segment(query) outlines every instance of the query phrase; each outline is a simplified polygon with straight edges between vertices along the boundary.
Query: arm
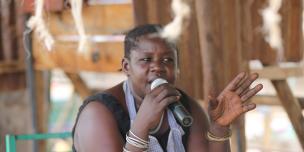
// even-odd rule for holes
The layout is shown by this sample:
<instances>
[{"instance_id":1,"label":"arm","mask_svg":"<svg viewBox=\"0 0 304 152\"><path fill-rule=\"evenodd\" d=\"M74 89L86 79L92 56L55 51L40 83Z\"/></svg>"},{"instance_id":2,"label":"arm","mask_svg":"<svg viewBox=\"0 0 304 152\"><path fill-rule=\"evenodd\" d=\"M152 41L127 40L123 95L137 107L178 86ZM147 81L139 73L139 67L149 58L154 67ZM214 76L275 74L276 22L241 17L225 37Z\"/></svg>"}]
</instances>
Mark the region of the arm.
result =
<instances>
[{"instance_id":1,"label":"arm","mask_svg":"<svg viewBox=\"0 0 304 152\"><path fill-rule=\"evenodd\" d=\"M107 108L107 107L100 103L96 102L90 102L85 108L82 112L80 116L76 127L75 134L75 148L80 152L88 152L90 151L99 152L103 151L112 152L122 151L122 148L124 144L123 138L122 140L116 121L113 114Z\"/></svg>"},{"instance_id":2,"label":"arm","mask_svg":"<svg viewBox=\"0 0 304 152\"><path fill-rule=\"evenodd\" d=\"M206 137L206 134L208 130L216 135L221 137L227 134L229 128L225 127L222 127L215 124L210 124L207 115L198 103L193 100L190 99L189 102L191 108L191 112L194 119L194 121L190 129L190 131L188 143L188 147L187 151L196 152L224 152L229 151L230 148L229 141L219 142L209 142Z\"/></svg>"}]
</instances>

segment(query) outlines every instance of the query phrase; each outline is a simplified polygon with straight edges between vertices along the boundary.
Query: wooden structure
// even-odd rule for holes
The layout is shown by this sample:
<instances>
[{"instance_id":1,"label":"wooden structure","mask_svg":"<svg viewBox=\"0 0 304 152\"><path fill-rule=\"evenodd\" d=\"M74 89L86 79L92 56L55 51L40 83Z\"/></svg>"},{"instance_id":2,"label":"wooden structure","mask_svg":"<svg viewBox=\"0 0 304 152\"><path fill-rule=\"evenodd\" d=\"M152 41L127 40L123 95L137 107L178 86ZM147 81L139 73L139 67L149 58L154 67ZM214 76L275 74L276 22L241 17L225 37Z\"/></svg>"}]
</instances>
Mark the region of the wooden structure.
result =
<instances>
[{"instance_id":1,"label":"wooden structure","mask_svg":"<svg viewBox=\"0 0 304 152\"><path fill-rule=\"evenodd\" d=\"M22 13L21 5L18 0L14 0L8 1L4 0L0 0L0 83L1 81L0 90L0 140L3 141L6 133L21 133L24 131L31 132L33 125L26 122L31 122L31 105L27 97L28 97L26 88L25 55L25 51L23 50L23 46L22 33L24 29L24 21L25 19ZM25 142L20 144L25 150L31 150L30 146L27 146ZM2 142L0 144L0 151L5 151L4 141Z\"/></svg>"},{"instance_id":2,"label":"wooden structure","mask_svg":"<svg viewBox=\"0 0 304 152\"><path fill-rule=\"evenodd\" d=\"M286 82L286 78L292 76L303 76L303 70L298 67L288 68L282 68L276 65L276 52L265 42L261 33L257 30L262 24L262 19L258 11L267 5L267 0L237 0L229 1L215 0L211 1L205 0L195 0L190 3L192 10L192 18L179 43L180 69L182 74L178 80L178 86L184 89L192 96L198 99L204 99L209 92L218 93L240 71L258 72L262 78L271 79L278 93L278 97L260 97L253 98L258 102L269 103L275 101L281 101L295 129L303 149L304 149L304 122L301 110L304 104L293 97L291 92ZM86 5L83 9L83 17L85 25L85 31L94 39L91 52L85 55L77 52L77 34L70 10L65 7L64 0L46 0L47 19L46 21L51 34L55 37L56 42L53 51L48 52L34 35L32 41L34 76L34 85L36 90L46 90L49 86L44 79L43 72L57 68L61 68L71 80L77 92L83 97L90 95L91 91L79 75L79 71L110 72L117 72L120 67L121 58L123 53L122 35L129 29L136 25L151 23L166 25L171 19L170 0L133 0L133 3L110 4L104 5L100 4ZM282 16L282 23L281 27L284 40L284 53L285 61L292 62L298 62L302 60L303 54L301 28L301 0L284 0L280 12ZM0 58L0 78L6 74L18 73L19 79L23 84L17 86L25 87L24 58L18 58L25 56L22 45L21 34L16 39L19 45L15 45L13 37L8 41L2 38L7 43L0 43ZM45 100L47 93L35 94L37 132L46 132L47 127L45 121L47 116L48 104ZM245 151L246 147L245 139L244 118L242 118L234 124L235 132L232 143L232 151ZM266 67L259 70L249 68L248 64L251 59L259 59ZM10 23L21 27L24 22L18 20L18 24L6 17L0 21L0 25ZM15 30L4 30L0 29L0 35L7 37L14 35ZM24 12L32 12L32 5L24 5ZM10 9L1 9L0 14L7 13ZM26 0L25 4L32 4L33 0ZM19 47L21 51L10 51L15 49ZM44 151L43 146L39 151ZM107 41L102 40L109 37ZM0 4L4 5L2 0Z\"/></svg>"},{"instance_id":3,"label":"wooden structure","mask_svg":"<svg viewBox=\"0 0 304 152\"><path fill-rule=\"evenodd\" d=\"M262 25L262 20L258 10L267 5L267 1L261 0L249 1L251 0L239 1L222 1L216 0L214 1L197 1L197 12L198 20L204 64L204 69L205 83L210 83L205 85L205 89L212 89L218 93L229 80L240 71L249 71L248 65L249 59L259 59L265 65L275 65L277 57L276 51L270 48L263 38L260 32L256 32L256 29ZM297 62L301 61L303 54L303 50L302 46L303 40L301 32L301 17L302 5L300 0L293 1L284 1L280 12L283 18L281 28L283 35L284 57L286 61L290 61ZM286 82L287 74L273 73L266 73L271 69L266 67L266 70L261 70L261 73L267 74L275 87L281 102L287 113L296 132L303 149L304 149L304 120L298 100L294 98ZM235 130L241 130L238 141L242 141L238 144L233 144L232 146L238 145L238 147L232 147L233 151L245 151L246 149L245 137L243 129L244 122L242 120L238 122ZM274 67L278 70L287 71L278 67ZM273 80L279 76L281 80ZM220 75L217 71L223 71ZM206 90L205 93L209 92Z\"/></svg>"}]
</instances>

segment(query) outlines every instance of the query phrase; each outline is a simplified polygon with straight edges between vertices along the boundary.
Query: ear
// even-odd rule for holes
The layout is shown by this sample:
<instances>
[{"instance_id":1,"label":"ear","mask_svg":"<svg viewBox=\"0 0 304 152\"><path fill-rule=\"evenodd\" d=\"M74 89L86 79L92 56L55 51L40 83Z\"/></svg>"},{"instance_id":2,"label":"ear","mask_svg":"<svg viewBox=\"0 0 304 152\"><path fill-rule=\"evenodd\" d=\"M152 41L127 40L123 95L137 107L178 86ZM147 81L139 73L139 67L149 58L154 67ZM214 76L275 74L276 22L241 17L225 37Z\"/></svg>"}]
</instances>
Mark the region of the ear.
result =
<instances>
[{"instance_id":1,"label":"ear","mask_svg":"<svg viewBox=\"0 0 304 152\"><path fill-rule=\"evenodd\" d=\"M122 70L128 77L129 75L129 65L130 67L129 62L130 62L127 58L123 58L122 61Z\"/></svg>"}]
</instances>

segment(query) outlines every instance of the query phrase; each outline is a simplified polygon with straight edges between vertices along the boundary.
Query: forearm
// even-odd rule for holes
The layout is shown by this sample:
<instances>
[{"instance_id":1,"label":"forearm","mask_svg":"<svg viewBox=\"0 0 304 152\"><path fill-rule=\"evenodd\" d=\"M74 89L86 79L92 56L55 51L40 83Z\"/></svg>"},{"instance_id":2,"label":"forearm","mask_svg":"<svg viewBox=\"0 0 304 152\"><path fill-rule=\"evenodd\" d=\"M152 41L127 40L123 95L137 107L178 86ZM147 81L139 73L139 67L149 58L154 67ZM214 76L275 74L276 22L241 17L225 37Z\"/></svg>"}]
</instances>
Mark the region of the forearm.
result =
<instances>
[{"instance_id":1,"label":"forearm","mask_svg":"<svg viewBox=\"0 0 304 152\"><path fill-rule=\"evenodd\" d=\"M208 139L209 141L208 145L209 149L209 152L230 152L230 144L229 140L221 141L216 141ZM230 132L229 126L225 127L220 126L216 124L211 124L210 129L209 127L209 132L213 135L217 137L225 137L229 136Z\"/></svg>"}]
</instances>

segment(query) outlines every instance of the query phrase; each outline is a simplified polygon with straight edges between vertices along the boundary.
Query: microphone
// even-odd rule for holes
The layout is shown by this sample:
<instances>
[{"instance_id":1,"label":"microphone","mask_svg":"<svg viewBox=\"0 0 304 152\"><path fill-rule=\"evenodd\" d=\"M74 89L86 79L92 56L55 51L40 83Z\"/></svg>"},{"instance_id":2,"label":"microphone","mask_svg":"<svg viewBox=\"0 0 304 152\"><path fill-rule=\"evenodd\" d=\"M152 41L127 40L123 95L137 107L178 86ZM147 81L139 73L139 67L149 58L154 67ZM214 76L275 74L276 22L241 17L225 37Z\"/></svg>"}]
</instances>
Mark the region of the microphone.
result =
<instances>
[{"instance_id":1,"label":"microphone","mask_svg":"<svg viewBox=\"0 0 304 152\"><path fill-rule=\"evenodd\" d=\"M191 126L193 122L193 119L189 112L186 109L180 102L181 101L178 101L168 105L168 107L173 113L175 117L179 122L182 126L187 127ZM157 87L161 85L161 84L168 83L165 79L160 78L156 78L151 84L151 90L152 90Z\"/></svg>"}]
</instances>

